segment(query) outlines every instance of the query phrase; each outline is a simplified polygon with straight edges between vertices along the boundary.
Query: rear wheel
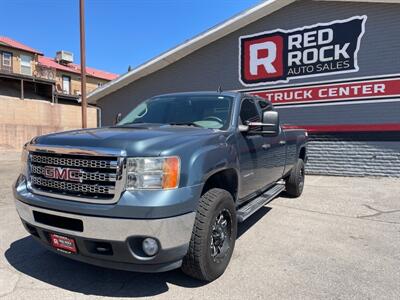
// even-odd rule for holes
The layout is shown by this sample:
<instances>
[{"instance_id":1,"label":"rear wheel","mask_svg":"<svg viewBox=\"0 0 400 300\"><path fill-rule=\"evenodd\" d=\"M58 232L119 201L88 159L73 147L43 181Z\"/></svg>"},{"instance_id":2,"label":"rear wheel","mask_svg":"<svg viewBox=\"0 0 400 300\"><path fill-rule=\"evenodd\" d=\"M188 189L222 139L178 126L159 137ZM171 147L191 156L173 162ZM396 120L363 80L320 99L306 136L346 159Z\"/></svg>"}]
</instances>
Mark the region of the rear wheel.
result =
<instances>
[{"instance_id":1,"label":"rear wheel","mask_svg":"<svg viewBox=\"0 0 400 300\"><path fill-rule=\"evenodd\" d=\"M292 169L286 181L286 192L289 196L294 197L299 197L302 193L304 188L305 174L305 167L304 162L303 160L299 158L297 162Z\"/></svg>"},{"instance_id":2,"label":"rear wheel","mask_svg":"<svg viewBox=\"0 0 400 300\"><path fill-rule=\"evenodd\" d=\"M237 228L236 212L234 202L230 193L222 189L214 188L205 193L200 199L199 205L187 255L184 257L182 267L183 272L192 277L205 281L210 281L214 280L223 274L231 258L236 240Z\"/></svg>"}]
</instances>

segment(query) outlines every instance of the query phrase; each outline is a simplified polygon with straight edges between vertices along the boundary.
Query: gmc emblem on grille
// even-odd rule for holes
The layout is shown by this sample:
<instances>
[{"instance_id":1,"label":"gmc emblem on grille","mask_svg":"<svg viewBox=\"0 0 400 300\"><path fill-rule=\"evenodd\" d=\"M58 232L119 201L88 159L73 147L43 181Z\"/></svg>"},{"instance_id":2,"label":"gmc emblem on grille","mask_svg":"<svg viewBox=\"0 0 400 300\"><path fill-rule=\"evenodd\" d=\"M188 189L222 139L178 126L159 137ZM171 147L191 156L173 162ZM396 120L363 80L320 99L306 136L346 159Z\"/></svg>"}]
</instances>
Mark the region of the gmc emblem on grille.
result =
<instances>
[{"instance_id":1,"label":"gmc emblem on grille","mask_svg":"<svg viewBox=\"0 0 400 300\"><path fill-rule=\"evenodd\" d=\"M57 167L49 166L45 166L44 169L44 174L43 174L46 178L62 180L71 181L75 181L80 182L81 180L80 176L81 171L80 169L66 168Z\"/></svg>"}]
</instances>

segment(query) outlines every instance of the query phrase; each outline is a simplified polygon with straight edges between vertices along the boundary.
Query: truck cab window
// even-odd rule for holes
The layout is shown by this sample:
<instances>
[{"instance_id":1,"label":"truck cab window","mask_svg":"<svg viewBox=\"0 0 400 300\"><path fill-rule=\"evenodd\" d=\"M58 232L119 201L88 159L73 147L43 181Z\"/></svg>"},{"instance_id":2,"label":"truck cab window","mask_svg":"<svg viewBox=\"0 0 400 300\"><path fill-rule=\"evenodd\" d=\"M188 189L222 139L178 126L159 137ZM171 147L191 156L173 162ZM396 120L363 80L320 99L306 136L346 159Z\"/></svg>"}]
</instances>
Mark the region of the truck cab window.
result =
<instances>
[{"instance_id":1,"label":"truck cab window","mask_svg":"<svg viewBox=\"0 0 400 300\"><path fill-rule=\"evenodd\" d=\"M242 124L245 124L249 122L261 122L261 117L259 112L253 99L244 99L241 104L240 117Z\"/></svg>"},{"instance_id":2,"label":"truck cab window","mask_svg":"<svg viewBox=\"0 0 400 300\"><path fill-rule=\"evenodd\" d=\"M265 111L272 110L272 106L271 103L268 102L264 100L259 100L258 103L259 108L264 112Z\"/></svg>"}]
</instances>

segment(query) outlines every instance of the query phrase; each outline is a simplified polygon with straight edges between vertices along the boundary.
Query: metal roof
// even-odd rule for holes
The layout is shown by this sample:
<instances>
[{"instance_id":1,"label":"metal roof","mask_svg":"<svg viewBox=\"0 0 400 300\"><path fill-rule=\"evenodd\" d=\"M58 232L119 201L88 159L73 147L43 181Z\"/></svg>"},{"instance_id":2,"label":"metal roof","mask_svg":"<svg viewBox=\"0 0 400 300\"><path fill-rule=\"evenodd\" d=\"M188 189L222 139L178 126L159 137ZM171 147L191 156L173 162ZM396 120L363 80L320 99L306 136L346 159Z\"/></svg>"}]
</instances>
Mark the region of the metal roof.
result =
<instances>
[{"instance_id":1,"label":"metal roof","mask_svg":"<svg viewBox=\"0 0 400 300\"><path fill-rule=\"evenodd\" d=\"M19 42L8 37L2 36L0 36L0 45L13 48L40 55L43 55L43 53L26 45Z\"/></svg>"},{"instance_id":2,"label":"metal roof","mask_svg":"<svg viewBox=\"0 0 400 300\"><path fill-rule=\"evenodd\" d=\"M98 99L107 95L135 81L159 70L175 62L201 48L217 40L266 16L296 1L297 0L267 0L255 6L200 34L170 50L162 54L113 80L89 93L88 98L88 103L95 103ZM313 0L316 1L332 1L363 2L386 3L400 3L400 0Z\"/></svg>"},{"instance_id":3,"label":"metal roof","mask_svg":"<svg viewBox=\"0 0 400 300\"><path fill-rule=\"evenodd\" d=\"M58 70L64 71L77 74L81 74L81 72L80 65L73 63L69 63L65 65L59 63L54 59L49 57L41 56L38 59L39 63L40 63L48 67L57 69ZM112 80L118 77L118 75L89 67L86 67L86 75L89 76L106 80Z\"/></svg>"}]
</instances>

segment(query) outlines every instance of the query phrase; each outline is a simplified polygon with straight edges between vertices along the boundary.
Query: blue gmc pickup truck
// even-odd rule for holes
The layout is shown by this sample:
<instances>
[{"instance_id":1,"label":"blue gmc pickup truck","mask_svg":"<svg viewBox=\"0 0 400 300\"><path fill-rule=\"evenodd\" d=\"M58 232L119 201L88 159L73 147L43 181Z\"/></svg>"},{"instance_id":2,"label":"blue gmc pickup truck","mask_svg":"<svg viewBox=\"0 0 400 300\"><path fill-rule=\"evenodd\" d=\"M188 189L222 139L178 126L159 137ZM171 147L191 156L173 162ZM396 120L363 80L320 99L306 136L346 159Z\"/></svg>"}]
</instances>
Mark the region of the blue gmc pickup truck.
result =
<instances>
[{"instance_id":1,"label":"blue gmc pickup truck","mask_svg":"<svg viewBox=\"0 0 400 300\"><path fill-rule=\"evenodd\" d=\"M144 101L113 126L56 133L36 137L24 146L21 173L14 186L15 204L23 224L29 233L46 247L62 255L84 262L111 268L147 272L161 272L181 267L185 273L200 280L211 281L219 277L225 271L234 250L238 222L242 222L283 191L290 197L298 197L302 192L304 184L304 167L307 157L307 132L297 129L282 129L279 123L279 116L269 101L249 94L232 92L195 92L160 95Z\"/></svg>"}]
</instances>

